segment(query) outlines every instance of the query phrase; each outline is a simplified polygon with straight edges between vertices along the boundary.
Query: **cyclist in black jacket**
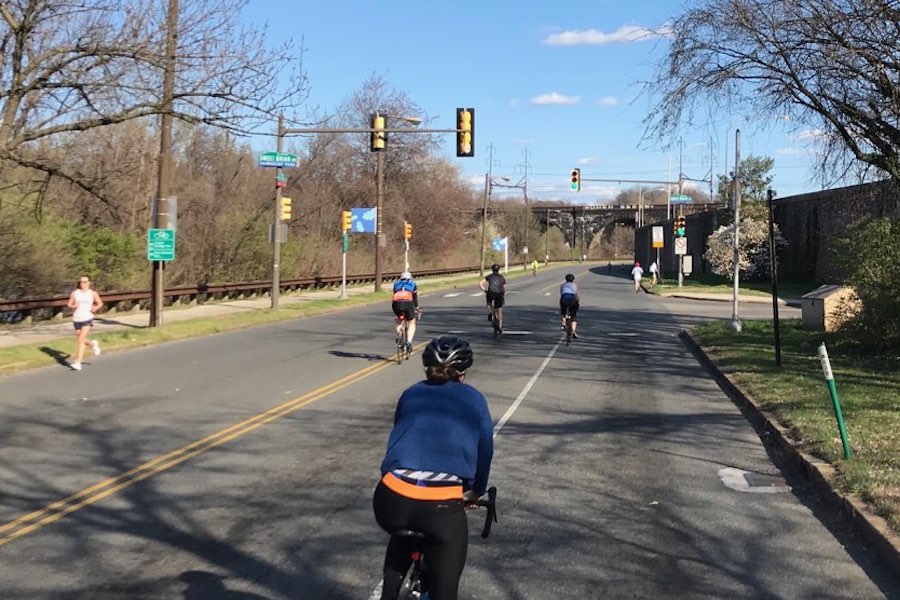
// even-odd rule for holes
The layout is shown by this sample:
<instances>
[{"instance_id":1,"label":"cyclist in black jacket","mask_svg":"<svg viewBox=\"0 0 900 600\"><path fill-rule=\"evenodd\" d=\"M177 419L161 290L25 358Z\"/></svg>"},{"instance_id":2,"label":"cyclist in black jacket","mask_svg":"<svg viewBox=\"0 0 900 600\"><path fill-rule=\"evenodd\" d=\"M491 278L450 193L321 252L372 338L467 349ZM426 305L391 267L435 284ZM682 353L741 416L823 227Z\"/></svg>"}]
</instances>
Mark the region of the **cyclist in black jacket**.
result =
<instances>
[{"instance_id":1,"label":"cyclist in black jacket","mask_svg":"<svg viewBox=\"0 0 900 600\"><path fill-rule=\"evenodd\" d=\"M497 312L497 328L502 334L503 324L502 308L505 304L506 282L505 277L499 273L500 268L499 264L494 263L491 267L492 272L479 282L479 287L485 292L488 311L488 320L491 321L493 317L493 309L496 308Z\"/></svg>"}]
</instances>

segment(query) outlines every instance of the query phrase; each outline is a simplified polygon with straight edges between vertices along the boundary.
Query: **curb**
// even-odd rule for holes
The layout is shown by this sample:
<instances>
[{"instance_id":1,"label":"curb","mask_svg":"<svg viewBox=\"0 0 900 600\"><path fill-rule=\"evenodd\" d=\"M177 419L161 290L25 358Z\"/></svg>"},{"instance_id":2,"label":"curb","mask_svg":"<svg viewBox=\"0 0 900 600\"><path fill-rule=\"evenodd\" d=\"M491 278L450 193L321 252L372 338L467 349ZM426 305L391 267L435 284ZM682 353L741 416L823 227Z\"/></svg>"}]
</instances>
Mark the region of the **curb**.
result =
<instances>
[{"instance_id":1,"label":"curb","mask_svg":"<svg viewBox=\"0 0 900 600\"><path fill-rule=\"evenodd\" d=\"M711 373L719 386L734 403L747 415L754 428L760 436L774 440L787 457L797 466L801 467L818 494L834 509L838 510L875 550L890 568L896 573L900 572L900 536L894 532L883 518L877 515L856 495L846 495L838 491L833 484L838 480L837 472L833 465L804 453L796 447L787 430L774 421L724 373L718 367L686 330L681 330L679 337L685 345Z\"/></svg>"}]
</instances>

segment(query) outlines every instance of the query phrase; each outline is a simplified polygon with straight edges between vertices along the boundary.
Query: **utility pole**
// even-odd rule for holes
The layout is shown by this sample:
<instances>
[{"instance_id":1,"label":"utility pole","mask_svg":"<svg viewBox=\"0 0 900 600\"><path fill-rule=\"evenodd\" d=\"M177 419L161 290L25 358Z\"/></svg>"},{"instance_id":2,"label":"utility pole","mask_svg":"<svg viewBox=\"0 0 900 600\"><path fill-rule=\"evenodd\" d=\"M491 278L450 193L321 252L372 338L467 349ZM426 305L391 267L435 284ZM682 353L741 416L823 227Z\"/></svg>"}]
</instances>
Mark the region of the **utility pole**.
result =
<instances>
[{"instance_id":1,"label":"utility pole","mask_svg":"<svg viewBox=\"0 0 900 600\"><path fill-rule=\"evenodd\" d=\"M169 0L167 19L166 55L163 84L162 112L160 126L160 150L158 164L158 178L156 206L153 229L170 229L172 224L170 217L172 124L172 104L174 96L174 86L177 46L178 0ZM156 327L162 324L162 318L164 299L164 273L165 261L157 260L152 262L151 299L149 321L149 327Z\"/></svg>"},{"instance_id":2,"label":"utility pole","mask_svg":"<svg viewBox=\"0 0 900 600\"><path fill-rule=\"evenodd\" d=\"M272 238L273 240L273 258L271 300L271 309L276 311L279 307L280 293L280 252L282 241L281 231L282 227L281 213L282 189L277 183L280 179L283 170L279 166L276 170L276 188L274 208L274 226ZM284 151L283 145L285 133L284 117L280 113L278 121L277 143L276 148L279 155Z\"/></svg>"},{"instance_id":3,"label":"utility pole","mask_svg":"<svg viewBox=\"0 0 900 600\"><path fill-rule=\"evenodd\" d=\"M733 299L732 303L733 313L730 326L733 331L738 332L742 331L742 325L738 315L739 291L739 275L740 269L739 258L740 254L739 247L739 235L740 213L741 194L740 179L740 129L736 130L735 155L734 182L734 224L733 247Z\"/></svg>"}]
</instances>

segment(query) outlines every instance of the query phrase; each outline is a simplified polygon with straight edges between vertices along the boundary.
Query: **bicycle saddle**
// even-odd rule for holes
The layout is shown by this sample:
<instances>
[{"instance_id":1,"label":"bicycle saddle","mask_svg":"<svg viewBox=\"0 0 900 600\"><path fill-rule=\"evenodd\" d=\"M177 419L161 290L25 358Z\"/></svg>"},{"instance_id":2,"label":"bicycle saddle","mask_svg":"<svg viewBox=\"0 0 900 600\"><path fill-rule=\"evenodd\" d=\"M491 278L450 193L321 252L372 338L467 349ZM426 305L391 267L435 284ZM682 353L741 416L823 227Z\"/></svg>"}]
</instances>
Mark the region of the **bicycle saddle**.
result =
<instances>
[{"instance_id":1,"label":"bicycle saddle","mask_svg":"<svg viewBox=\"0 0 900 600\"><path fill-rule=\"evenodd\" d=\"M427 538L423 533L407 529L402 529L391 532L392 537L405 538L415 541L423 541Z\"/></svg>"}]
</instances>

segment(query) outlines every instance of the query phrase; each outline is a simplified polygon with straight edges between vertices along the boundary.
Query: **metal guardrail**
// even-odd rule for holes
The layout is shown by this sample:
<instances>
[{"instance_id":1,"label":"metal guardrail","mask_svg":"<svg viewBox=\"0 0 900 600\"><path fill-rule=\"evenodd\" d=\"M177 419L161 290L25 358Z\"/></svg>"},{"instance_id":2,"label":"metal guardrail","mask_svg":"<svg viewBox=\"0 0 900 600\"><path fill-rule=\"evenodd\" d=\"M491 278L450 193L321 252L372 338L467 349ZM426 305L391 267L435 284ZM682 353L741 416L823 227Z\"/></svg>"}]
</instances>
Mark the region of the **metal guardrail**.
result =
<instances>
[{"instance_id":1,"label":"metal guardrail","mask_svg":"<svg viewBox=\"0 0 900 600\"><path fill-rule=\"evenodd\" d=\"M163 293L164 303L168 305L203 303L214 300L243 298L271 293L272 281L265 281L238 283L207 284L166 288ZM69 312L67 306L69 295L44 298L32 298L12 301L0 302L0 323L4 324L59 319ZM116 312L148 309L152 290L126 291L112 291L100 292L104 302L103 312ZM283 293L309 289L325 289L341 286L342 275L312 277L280 281L279 289ZM479 271L479 266L456 268L413 271L415 277L449 275ZM356 274L346 276L347 285L357 285L374 282L375 274ZM382 279L389 281L399 277L400 272L382 274Z\"/></svg>"}]
</instances>

